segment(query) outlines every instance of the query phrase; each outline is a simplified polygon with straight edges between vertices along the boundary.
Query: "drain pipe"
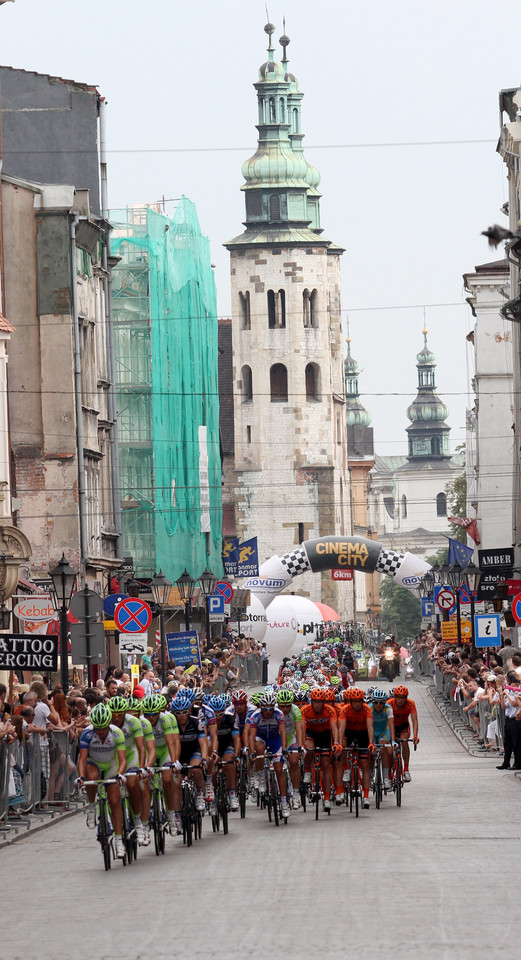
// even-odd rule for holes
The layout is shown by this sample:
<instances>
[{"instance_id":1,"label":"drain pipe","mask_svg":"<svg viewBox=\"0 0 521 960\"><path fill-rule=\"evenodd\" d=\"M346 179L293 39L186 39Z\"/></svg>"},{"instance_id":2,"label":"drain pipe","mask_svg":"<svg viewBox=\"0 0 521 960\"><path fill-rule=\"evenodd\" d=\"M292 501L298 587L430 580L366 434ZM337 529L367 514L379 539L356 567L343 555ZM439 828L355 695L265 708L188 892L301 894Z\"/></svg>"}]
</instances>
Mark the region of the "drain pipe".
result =
<instances>
[{"instance_id":1,"label":"drain pipe","mask_svg":"<svg viewBox=\"0 0 521 960\"><path fill-rule=\"evenodd\" d=\"M107 354L109 379L108 400L108 416L110 424L109 443L111 455L111 477L113 514L116 537L114 546L116 558L120 557L122 550L122 530L119 452L117 430L117 414L115 386L114 331L112 307L112 291L110 253L110 226L108 226L105 241L102 248L102 265L104 272L104 291L107 338ZM101 208L102 218L108 222L108 195L106 145L106 99L100 98L99 105L100 127Z\"/></svg>"},{"instance_id":2,"label":"drain pipe","mask_svg":"<svg viewBox=\"0 0 521 960\"><path fill-rule=\"evenodd\" d=\"M76 231L80 218L78 213L72 212L70 222L70 250L73 329L74 367L74 381L78 467L78 492L80 539L80 575L84 580L87 557L86 504L84 446L83 414L81 372L81 358L77 284L76 280L77 260Z\"/></svg>"}]
</instances>

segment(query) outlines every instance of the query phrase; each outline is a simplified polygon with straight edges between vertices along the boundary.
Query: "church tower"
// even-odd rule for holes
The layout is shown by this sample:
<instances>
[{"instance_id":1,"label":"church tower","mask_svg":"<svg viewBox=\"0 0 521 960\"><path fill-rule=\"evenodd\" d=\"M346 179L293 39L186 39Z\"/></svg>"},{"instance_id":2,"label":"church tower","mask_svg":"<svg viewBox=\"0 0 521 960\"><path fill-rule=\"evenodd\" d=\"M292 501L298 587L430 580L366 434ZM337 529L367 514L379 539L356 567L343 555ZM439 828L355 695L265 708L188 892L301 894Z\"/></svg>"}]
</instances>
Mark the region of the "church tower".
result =
<instances>
[{"instance_id":1,"label":"church tower","mask_svg":"<svg viewBox=\"0 0 521 960\"><path fill-rule=\"evenodd\" d=\"M411 423L406 429L408 436L408 460L419 465L425 460L448 460L450 456L449 436L451 428L444 422L449 414L448 407L441 401L436 392L435 377L435 356L427 345L427 329L423 329L424 343L423 349L417 354L418 388L417 397L407 410L407 416Z\"/></svg>"},{"instance_id":2,"label":"church tower","mask_svg":"<svg viewBox=\"0 0 521 960\"><path fill-rule=\"evenodd\" d=\"M260 563L274 554L282 555L304 540L328 534L350 534L350 498L346 447L344 375L341 339L340 256L343 251L322 235L318 171L305 160L302 144L302 93L287 61L288 36L281 36L282 62L275 61L273 41L274 26L269 23L264 28L269 40L267 61L261 66L255 86L258 104L258 145L255 154L242 165L246 212L245 231L225 244L230 253L232 307L235 521L236 535L243 539L258 536ZM295 583L298 593L334 606L342 617L349 617L352 610L350 585L334 582L330 574L301 576Z\"/></svg>"}]
</instances>

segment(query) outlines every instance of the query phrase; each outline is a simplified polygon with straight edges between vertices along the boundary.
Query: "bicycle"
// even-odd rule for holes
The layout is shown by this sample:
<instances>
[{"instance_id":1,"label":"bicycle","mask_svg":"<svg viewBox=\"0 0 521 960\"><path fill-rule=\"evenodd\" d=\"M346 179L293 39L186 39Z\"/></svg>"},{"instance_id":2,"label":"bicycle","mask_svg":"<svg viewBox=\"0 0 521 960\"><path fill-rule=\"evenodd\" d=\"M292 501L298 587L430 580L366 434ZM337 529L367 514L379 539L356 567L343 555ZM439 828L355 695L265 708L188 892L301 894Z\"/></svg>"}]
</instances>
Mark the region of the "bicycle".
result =
<instances>
[{"instance_id":1,"label":"bicycle","mask_svg":"<svg viewBox=\"0 0 521 960\"><path fill-rule=\"evenodd\" d=\"M181 816L183 836L183 843L187 846L191 846L194 839L200 839L202 835L202 813L196 808L196 787L191 774L194 768L190 765L184 764L181 768L182 780L181 787L182 795Z\"/></svg>"},{"instance_id":2,"label":"bicycle","mask_svg":"<svg viewBox=\"0 0 521 960\"><path fill-rule=\"evenodd\" d=\"M273 821L278 828L281 818L287 825L288 817L282 818L280 798L277 779L273 764L274 756L270 750L266 750L264 754L257 755L257 759L264 757L264 763L266 790L266 794L260 794L260 806L267 808L269 822Z\"/></svg>"},{"instance_id":3,"label":"bicycle","mask_svg":"<svg viewBox=\"0 0 521 960\"><path fill-rule=\"evenodd\" d=\"M154 836L154 843L156 856L165 853L166 840L165 835L169 827L168 818L163 790L162 781L160 774L164 771L171 771L171 765L165 765L160 767L154 768L152 775L151 794L151 805L149 819L149 823Z\"/></svg>"},{"instance_id":4,"label":"bicycle","mask_svg":"<svg viewBox=\"0 0 521 960\"><path fill-rule=\"evenodd\" d=\"M247 757L242 752L238 764L237 790L238 794L240 814L241 819L244 819L246 815L246 804L248 793L248 772L249 762Z\"/></svg>"},{"instance_id":5,"label":"bicycle","mask_svg":"<svg viewBox=\"0 0 521 960\"><path fill-rule=\"evenodd\" d=\"M415 752L417 748L417 744L414 739L409 739L406 741L398 741L394 748L394 761L391 778L393 791L395 792L395 797L397 806L401 807L401 800L402 788L404 784L404 770L401 743L404 742L413 742Z\"/></svg>"},{"instance_id":6,"label":"bicycle","mask_svg":"<svg viewBox=\"0 0 521 960\"><path fill-rule=\"evenodd\" d=\"M304 812L306 812L307 796L307 786L304 781L304 772L305 774L303 755L300 755L299 758L300 782L299 790L302 808Z\"/></svg>"},{"instance_id":7,"label":"bicycle","mask_svg":"<svg viewBox=\"0 0 521 960\"><path fill-rule=\"evenodd\" d=\"M383 797L384 790L383 785L383 773L381 755L382 748L380 744L375 745L373 760L373 777L372 781L373 793L375 797L375 805L378 810L380 808Z\"/></svg>"},{"instance_id":8,"label":"bicycle","mask_svg":"<svg viewBox=\"0 0 521 960\"><path fill-rule=\"evenodd\" d=\"M130 866L132 859L137 860L138 844L136 830L134 822L134 813L130 801L126 784L123 784L121 791L122 829L122 840L126 850L128 863Z\"/></svg>"},{"instance_id":9,"label":"bicycle","mask_svg":"<svg viewBox=\"0 0 521 960\"><path fill-rule=\"evenodd\" d=\"M98 787L96 802L97 807L96 811L97 825L97 840L101 846L105 870L107 871L111 869L111 861L116 858L113 844L114 832L110 816L110 808L107 793L107 786L121 782L119 777L106 779L90 780L83 783L83 787L94 785ZM124 867L127 862L127 853L122 860Z\"/></svg>"},{"instance_id":10,"label":"bicycle","mask_svg":"<svg viewBox=\"0 0 521 960\"><path fill-rule=\"evenodd\" d=\"M359 760L359 749L358 744L353 742L347 750L347 760L349 767L349 779L346 791L346 805L347 803L347 794L349 794L349 809L351 813L355 807L355 818L359 817L362 795L360 786L361 782Z\"/></svg>"},{"instance_id":11,"label":"bicycle","mask_svg":"<svg viewBox=\"0 0 521 960\"><path fill-rule=\"evenodd\" d=\"M315 806L315 818L317 821L319 817L320 801L325 798L322 787L321 764L321 756L327 754L330 758L330 750L327 748L321 748L313 747L313 772L309 795L310 803ZM329 808L327 811L328 815L332 814Z\"/></svg>"},{"instance_id":12,"label":"bicycle","mask_svg":"<svg viewBox=\"0 0 521 960\"><path fill-rule=\"evenodd\" d=\"M214 801L215 807L215 811L212 815L212 825L214 832L219 831L221 821L223 828L223 834L228 834L228 817L229 805L228 788L226 779L223 768L224 765L236 762L234 758L230 760L226 761L219 758L215 765L217 770Z\"/></svg>"}]
</instances>

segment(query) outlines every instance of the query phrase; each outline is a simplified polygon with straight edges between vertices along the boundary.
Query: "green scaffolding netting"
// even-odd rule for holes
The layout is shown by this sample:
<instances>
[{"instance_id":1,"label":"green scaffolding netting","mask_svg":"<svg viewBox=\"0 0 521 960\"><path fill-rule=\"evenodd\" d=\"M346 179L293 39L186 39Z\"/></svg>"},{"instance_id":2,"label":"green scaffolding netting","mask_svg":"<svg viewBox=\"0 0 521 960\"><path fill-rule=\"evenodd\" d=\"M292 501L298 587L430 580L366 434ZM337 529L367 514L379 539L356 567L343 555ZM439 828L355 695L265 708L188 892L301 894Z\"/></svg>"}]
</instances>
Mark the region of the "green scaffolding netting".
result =
<instances>
[{"instance_id":1,"label":"green scaffolding netting","mask_svg":"<svg viewBox=\"0 0 521 960\"><path fill-rule=\"evenodd\" d=\"M144 575L160 569L173 581L186 569L196 578L208 564L215 573L221 575L221 470L219 440L218 365L216 296L208 239L202 235L194 203L183 196L172 219L148 207L110 213L114 229L111 248L122 260L113 270L113 308L115 339L115 357L122 500L123 543L126 552L134 557L136 571Z\"/></svg>"}]
</instances>

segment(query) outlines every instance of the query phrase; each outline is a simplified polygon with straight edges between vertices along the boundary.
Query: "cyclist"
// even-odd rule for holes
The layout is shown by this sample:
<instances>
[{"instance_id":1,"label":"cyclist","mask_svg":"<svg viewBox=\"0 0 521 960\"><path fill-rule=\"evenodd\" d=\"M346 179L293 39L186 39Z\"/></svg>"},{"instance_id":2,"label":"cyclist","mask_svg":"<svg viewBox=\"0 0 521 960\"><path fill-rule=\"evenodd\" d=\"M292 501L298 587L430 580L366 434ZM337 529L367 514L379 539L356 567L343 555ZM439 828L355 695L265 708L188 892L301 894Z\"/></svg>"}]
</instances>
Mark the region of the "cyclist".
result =
<instances>
[{"instance_id":1,"label":"cyclist","mask_svg":"<svg viewBox=\"0 0 521 960\"><path fill-rule=\"evenodd\" d=\"M359 688L353 687L344 691L344 706L339 709L339 740L347 750L354 742L358 748L363 793L362 805L365 809L369 808L370 768L369 757L369 746L373 744L374 735L372 713L371 707L364 702L364 691ZM349 772L347 771L347 780L349 780Z\"/></svg>"},{"instance_id":2,"label":"cyclist","mask_svg":"<svg viewBox=\"0 0 521 960\"><path fill-rule=\"evenodd\" d=\"M304 753L304 726L300 709L295 703L295 695L293 691L288 689L282 689L276 693L277 706L285 716L286 724L286 733L288 754L289 774L293 788L292 807L296 810L301 808L300 791L300 778L299 753Z\"/></svg>"},{"instance_id":3,"label":"cyclist","mask_svg":"<svg viewBox=\"0 0 521 960\"><path fill-rule=\"evenodd\" d=\"M141 724L142 728L146 753L146 763L145 768L141 770L142 779L141 788L141 795L142 823L144 835L142 845L147 847L150 843L150 832L149 813L151 804L150 783L149 775L153 772L156 754L154 731L149 719L141 715L143 700L135 697L130 697L129 702L128 713L137 718Z\"/></svg>"},{"instance_id":4,"label":"cyclist","mask_svg":"<svg viewBox=\"0 0 521 960\"><path fill-rule=\"evenodd\" d=\"M311 783L311 775L312 755L314 750L319 750L324 795L323 810L331 810L330 794L332 778L331 771L330 753L333 745L338 746L339 735L336 710L332 704L327 702L329 695L326 689L319 687L310 689L310 703L300 708L305 729L304 747L306 751L304 763L304 783Z\"/></svg>"},{"instance_id":5,"label":"cyclist","mask_svg":"<svg viewBox=\"0 0 521 960\"><path fill-rule=\"evenodd\" d=\"M205 775L205 798L208 803L212 803L214 799L213 776L213 762L212 755L217 754L218 748L218 741L216 731L216 719L215 714L210 705L211 695L205 695L202 688L197 688L193 691L189 690L180 691L185 695L191 697L193 702L191 715L197 719L202 721L208 741L208 762Z\"/></svg>"},{"instance_id":6,"label":"cyclist","mask_svg":"<svg viewBox=\"0 0 521 960\"><path fill-rule=\"evenodd\" d=\"M120 696L116 696L109 699L107 704L112 711L112 723L122 731L125 740L126 760L126 782L131 806L133 811L137 840L140 845L147 845L141 817L142 803L142 796L138 773L145 768L145 748L143 727L139 719L128 712L129 706L129 700Z\"/></svg>"},{"instance_id":7,"label":"cyclist","mask_svg":"<svg viewBox=\"0 0 521 960\"><path fill-rule=\"evenodd\" d=\"M153 731L155 744L155 767L160 768L170 762L177 770L179 763L181 749L178 726L176 720L170 713L166 712L167 701L163 694L154 694L143 699L142 704L143 714L150 723ZM162 770L162 779L168 819L169 832L174 835L178 832L175 815L175 798L173 772L171 770ZM149 822L150 806L150 791L144 803L145 824Z\"/></svg>"},{"instance_id":8,"label":"cyclist","mask_svg":"<svg viewBox=\"0 0 521 960\"><path fill-rule=\"evenodd\" d=\"M246 746L244 739L244 729L247 717L250 710L248 703L248 694L242 689L233 690L231 695L232 701L232 707L234 711L236 725L239 731L242 746Z\"/></svg>"},{"instance_id":9,"label":"cyclist","mask_svg":"<svg viewBox=\"0 0 521 960\"><path fill-rule=\"evenodd\" d=\"M384 745L382 749L382 760L383 786L385 790L390 790L392 786L389 776L389 771L392 766L393 758L392 746L395 740L395 728L392 707L387 704L387 695L381 688L375 688L372 695L372 711L374 734L374 743Z\"/></svg>"},{"instance_id":10,"label":"cyclist","mask_svg":"<svg viewBox=\"0 0 521 960\"><path fill-rule=\"evenodd\" d=\"M411 782L411 775L409 771L410 751L408 740L410 736L409 717L412 722L412 738L415 744L419 744L418 731L418 718L415 701L408 699L409 692L407 687L403 685L398 685L394 691L394 696L391 697L388 702L392 709L394 718L396 740L401 742L404 767L404 782Z\"/></svg>"},{"instance_id":11,"label":"cyclist","mask_svg":"<svg viewBox=\"0 0 521 960\"><path fill-rule=\"evenodd\" d=\"M239 756L241 748L241 742L239 730L236 724L235 712L232 706L227 707L225 695L211 696L210 706L214 712L216 720L216 732L218 744L216 753L212 756L214 761L220 758L229 761ZM234 762L226 762L223 768L227 783L231 810L235 811L239 809L239 800L236 792L237 784L237 768Z\"/></svg>"},{"instance_id":12,"label":"cyclist","mask_svg":"<svg viewBox=\"0 0 521 960\"><path fill-rule=\"evenodd\" d=\"M195 805L198 811L204 812L206 805L203 789L203 773L202 764L208 760L208 743L204 721L201 714L195 717L192 713L192 699L180 691L173 700L171 707L177 721L181 746L180 761L182 765L189 765L197 790ZM175 798L176 820L179 830L182 831L181 820L181 806L182 802L181 781L179 780L174 784Z\"/></svg>"},{"instance_id":13,"label":"cyclist","mask_svg":"<svg viewBox=\"0 0 521 960\"><path fill-rule=\"evenodd\" d=\"M126 769L126 762L125 740L122 731L112 723L112 710L104 703L98 703L92 708L89 719L90 723L81 734L78 765L79 782L86 781L86 789L88 801L86 826L93 829L96 825L96 803L97 785L88 782L100 779L110 779L123 777ZM122 839L122 816L121 799L119 783L107 784L107 795L115 839L116 857L122 860L125 856L125 849Z\"/></svg>"},{"instance_id":14,"label":"cyclist","mask_svg":"<svg viewBox=\"0 0 521 960\"><path fill-rule=\"evenodd\" d=\"M281 710L277 708L276 695L272 692L264 692L258 699L259 707L250 714L245 725L244 737L248 744L250 751L255 757L255 773L253 781L252 800L256 803L256 792L265 793L266 789L264 764L262 759L267 749L275 756L273 764L280 792L282 817L288 818L290 811L286 795L286 786L281 759L282 753L287 750L286 727L286 720Z\"/></svg>"}]
</instances>

